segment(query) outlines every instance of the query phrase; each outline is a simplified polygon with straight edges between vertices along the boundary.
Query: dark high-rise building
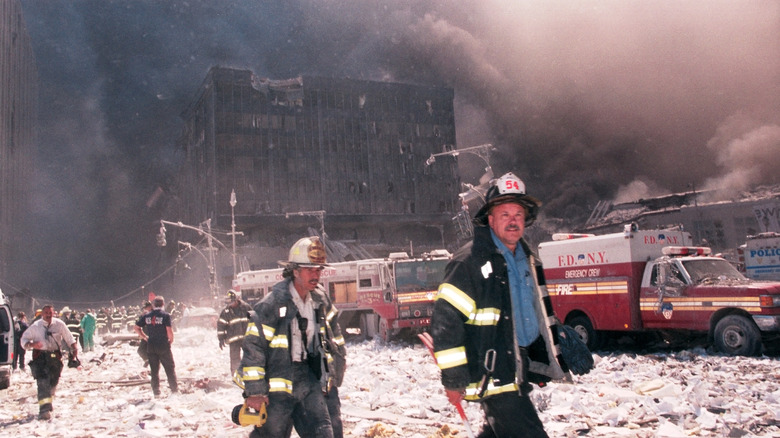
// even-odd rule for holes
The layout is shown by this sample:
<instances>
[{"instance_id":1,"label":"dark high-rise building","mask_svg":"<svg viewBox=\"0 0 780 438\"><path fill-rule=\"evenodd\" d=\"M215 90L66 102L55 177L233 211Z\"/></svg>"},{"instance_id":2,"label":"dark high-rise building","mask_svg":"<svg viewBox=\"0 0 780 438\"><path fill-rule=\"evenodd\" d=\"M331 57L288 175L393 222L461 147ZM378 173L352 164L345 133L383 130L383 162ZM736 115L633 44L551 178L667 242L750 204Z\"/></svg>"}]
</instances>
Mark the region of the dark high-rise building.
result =
<instances>
[{"instance_id":1,"label":"dark high-rise building","mask_svg":"<svg viewBox=\"0 0 780 438\"><path fill-rule=\"evenodd\" d=\"M33 170L32 158L34 149L34 123L37 116L37 70L30 40L23 17L21 4L18 0L0 1L0 277L7 283L16 284L13 274L20 271L23 232L22 227L26 219L27 205L27 185Z\"/></svg>"},{"instance_id":2,"label":"dark high-rise building","mask_svg":"<svg viewBox=\"0 0 780 438\"><path fill-rule=\"evenodd\" d=\"M287 80L269 80L256 77L251 71L212 67L190 106L183 113L185 127L178 146L185 156L177 191L180 205L174 207L184 222L197 223L212 218L212 227L229 230L231 223L231 191L236 190L235 221L249 239L265 245L288 245L304 223L316 228L323 226L330 239L355 240L367 243L387 243L401 248L410 244L441 246L449 231L451 218L460 207L458 196L460 185L455 158L438 159L433 167L425 164L431 154L452 150L456 143L452 88L305 76ZM322 213L320 225L310 213Z\"/></svg>"}]
</instances>

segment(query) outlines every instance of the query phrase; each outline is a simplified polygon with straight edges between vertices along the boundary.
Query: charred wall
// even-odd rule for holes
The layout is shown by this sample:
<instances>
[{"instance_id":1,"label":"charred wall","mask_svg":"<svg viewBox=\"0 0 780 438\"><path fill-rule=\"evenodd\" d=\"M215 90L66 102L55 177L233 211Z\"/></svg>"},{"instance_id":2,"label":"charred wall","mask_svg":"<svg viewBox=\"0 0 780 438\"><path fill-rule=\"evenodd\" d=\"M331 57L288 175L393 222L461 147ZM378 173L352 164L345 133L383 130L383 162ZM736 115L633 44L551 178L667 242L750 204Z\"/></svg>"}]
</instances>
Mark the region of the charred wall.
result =
<instances>
[{"instance_id":1,"label":"charred wall","mask_svg":"<svg viewBox=\"0 0 780 438\"><path fill-rule=\"evenodd\" d=\"M445 227L458 209L459 178L455 159L444 159L429 167L424 164L429 155L455 149L454 92L449 88L309 76L280 80L259 79L251 71L214 67L209 72L192 103L182 114L185 126L178 144L185 158L177 189L181 221L197 224L210 217L215 228L229 229L231 224L230 194L235 189L237 202L234 210L237 227L247 235L270 244L288 245L304 224L316 229L322 226L315 217L285 215L289 213L325 211L324 225L329 236L337 236L374 243L379 240L407 245L397 241L412 235L440 248ZM384 232L376 233L376 226L384 227Z\"/></svg>"}]
</instances>

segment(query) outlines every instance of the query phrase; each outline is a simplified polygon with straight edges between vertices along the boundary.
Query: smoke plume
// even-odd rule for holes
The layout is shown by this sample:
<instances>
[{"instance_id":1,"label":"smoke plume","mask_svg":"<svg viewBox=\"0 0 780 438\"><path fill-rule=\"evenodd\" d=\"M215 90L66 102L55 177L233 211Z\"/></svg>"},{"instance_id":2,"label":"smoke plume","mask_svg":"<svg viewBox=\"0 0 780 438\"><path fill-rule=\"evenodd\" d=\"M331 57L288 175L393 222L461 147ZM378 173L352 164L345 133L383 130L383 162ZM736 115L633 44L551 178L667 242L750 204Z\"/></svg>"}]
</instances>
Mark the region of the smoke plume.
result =
<instances>
[{"instance_id":1,"label":"smoke plume","mask_svg":"<svg viewBox=\"0 0 780 438\"><path fill-rule=\"evenodd\" d=\"M598 200L629 196L631 187L649 193L682 191L691 186L744 186L776 182L780 112L780 3L773 1L736 2L723 0L663 1L615 0L581 1L465 0L461 1L293 0L283 2L248 0L94 1L42 2L24 0L24 18L35 46L41 85L40 160L34 183L38 191L33 200L38 218L31 233L30 282L54 294L98 293L118 294L122 288L150 275L142 258L154 244L154 218L145 205L159 187L166 189L178 161L174 145L182 123L178 116L190 102L209 68L215 65L252 69L256 74L280 80L304 74L449 86L455 89L458 148L491 143L499 149L490 159L496 175L512 170L524 180L530 192L544 200L544 214L574 224L588 216ZM476 183L486 164L477 157L460 157L463 182Z\"/></svg>"}]
</instances>

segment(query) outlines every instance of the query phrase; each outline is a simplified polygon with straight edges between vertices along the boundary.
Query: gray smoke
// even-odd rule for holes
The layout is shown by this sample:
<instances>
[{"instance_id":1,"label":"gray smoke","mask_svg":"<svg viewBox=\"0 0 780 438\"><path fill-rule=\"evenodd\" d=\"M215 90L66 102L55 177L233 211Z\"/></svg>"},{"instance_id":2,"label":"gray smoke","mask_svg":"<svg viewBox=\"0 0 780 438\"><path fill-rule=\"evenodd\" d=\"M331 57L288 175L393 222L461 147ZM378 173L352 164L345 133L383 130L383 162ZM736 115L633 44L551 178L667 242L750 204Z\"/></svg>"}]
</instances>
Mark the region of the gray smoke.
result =
<instances>
[{"instance_id":1,"label":"gray smoke","mask_svg":"<svg viewBox=\"0 0 780 438\"><path fill-rule=\"evenodd\" d=\"M305 74L450 86L455 89L458 147L492 143L499 149L490 159L496 174L514 170L545 203L544 214L575 224L586 217L599 199L621 199L723 185L745 186L777 182L780 74L780 3L773 1L544 1L493 0L451 1L300 0L294 1L106 1L41 2L22 1L39 66L41 85L41 161L35 177L37 222L31 235L31 283L54 294L83 291L111 293L149 277L148 264L137 260L154 246L154 213L145 206L158 187L167 188L178 161L174 146L181 125L179 117L212 65L249 68L259 75L279 79ZM486 165L479 157L460 157L464 182L477 183Z\"/></svg>"}]
</instances>

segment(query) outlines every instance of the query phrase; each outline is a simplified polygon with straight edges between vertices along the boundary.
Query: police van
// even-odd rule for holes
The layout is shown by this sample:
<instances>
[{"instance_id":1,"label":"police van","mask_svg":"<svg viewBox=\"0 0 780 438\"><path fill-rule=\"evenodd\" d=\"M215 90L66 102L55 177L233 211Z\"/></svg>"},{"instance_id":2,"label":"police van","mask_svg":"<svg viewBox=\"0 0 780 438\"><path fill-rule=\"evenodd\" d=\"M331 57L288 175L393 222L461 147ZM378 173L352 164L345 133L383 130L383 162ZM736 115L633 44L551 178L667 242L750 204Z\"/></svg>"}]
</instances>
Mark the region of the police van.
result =
<instances>
[{"instance_id":1,"label":"police van","mask_svg":"<svg viewBox=\"0 0 780 438\"><path fill-rule=\"evenodd\" d=\"M7 389L10 384L11 364L13 359L14 347L14 331L12 315L10 305L5 295L0 290L0 389Z\"/></svg>"}]
</instances>

